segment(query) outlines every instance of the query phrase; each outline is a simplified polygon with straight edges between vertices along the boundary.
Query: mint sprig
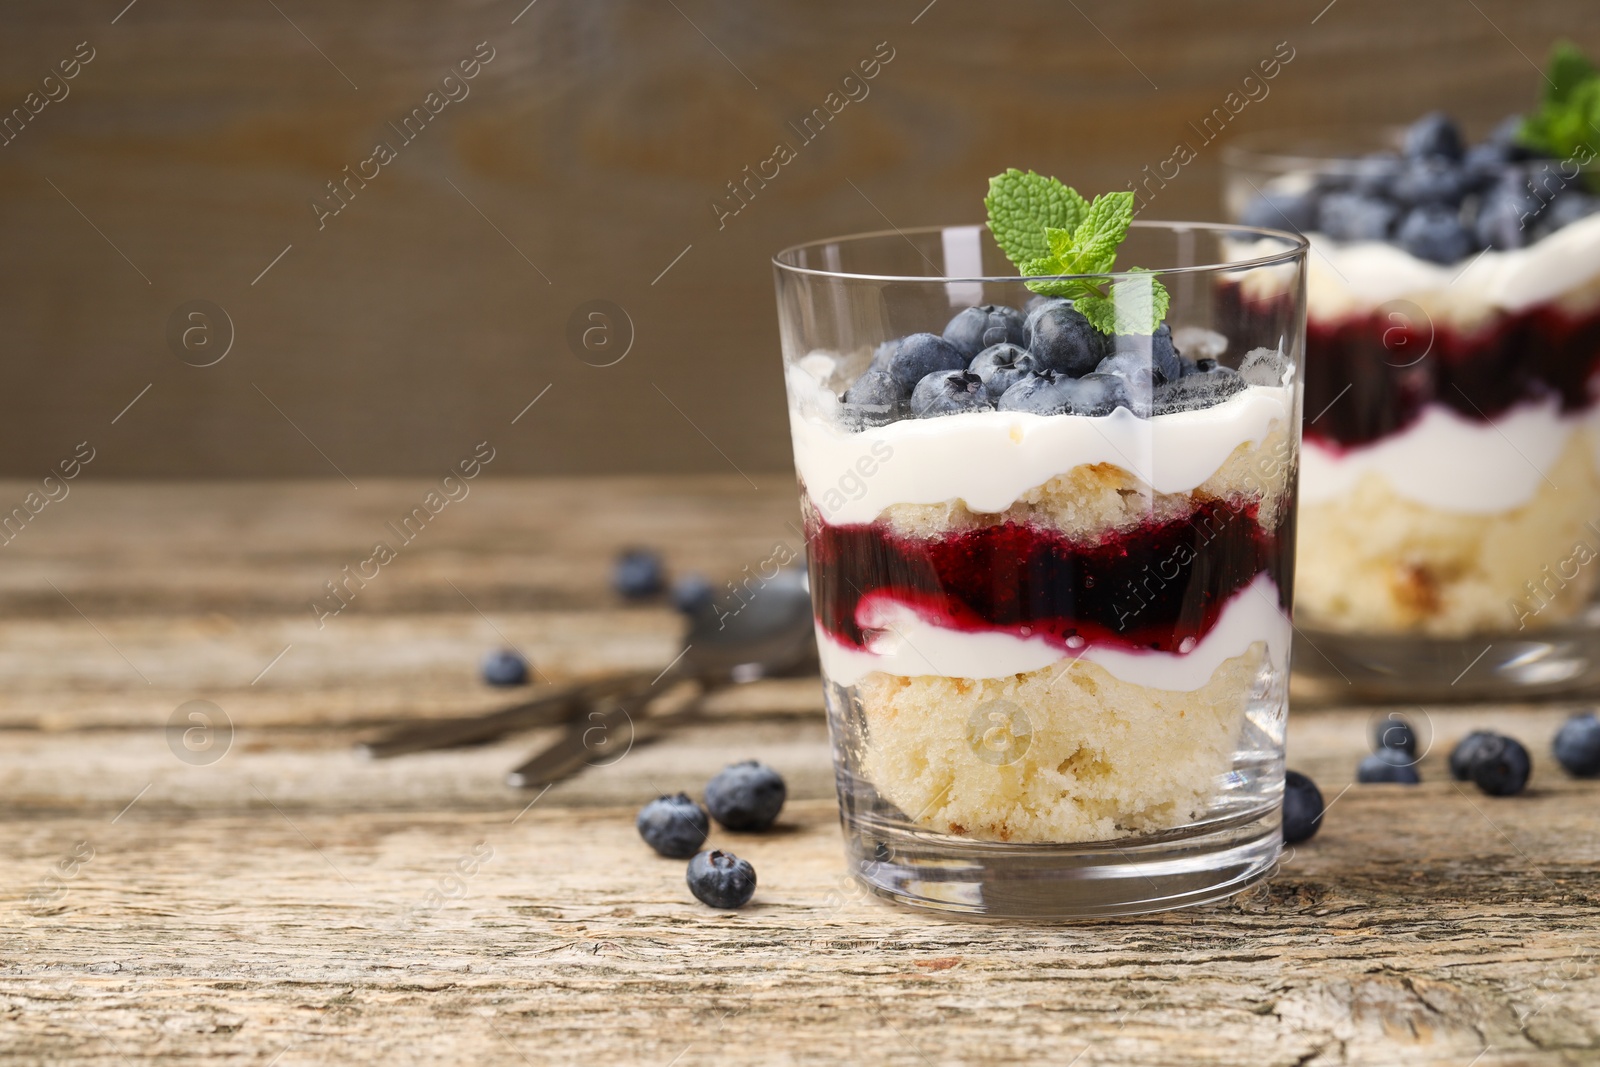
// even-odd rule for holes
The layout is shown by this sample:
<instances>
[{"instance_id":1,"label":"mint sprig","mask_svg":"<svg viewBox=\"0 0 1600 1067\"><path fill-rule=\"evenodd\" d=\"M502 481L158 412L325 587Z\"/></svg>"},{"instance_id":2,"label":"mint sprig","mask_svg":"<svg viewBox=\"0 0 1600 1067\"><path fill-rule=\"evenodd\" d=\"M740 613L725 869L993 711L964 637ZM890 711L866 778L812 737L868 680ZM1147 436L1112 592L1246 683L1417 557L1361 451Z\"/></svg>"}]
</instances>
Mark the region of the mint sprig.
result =
<instances>
[{"instance_id":1,"label":"mint sprig","mask_svg":"<svg viewBox=\"0 0 1600 1067\"><path fill-rule=\"evenodd\" d=\"M1564 160L1575 160L1582 166L1600 156L1600 73L1583 53L1570 42L1560 42L1553 48L1548 66L1547 81L1539 107L1524 118L1517 138L1522 144L1540 153Z\"/></svg>"},{"instance_id":2,"label":"mint sprig","mask_svg":"<svg viewBox=\"0 0 1600 1067\"><path fill-rule=\"evenodd\" d=\"M1134 197L1131 192L1106 193L1087 201L1077 191L1052 178L1014 169L992 178L986 199L990 229L1002 250L1024 276L1110 273L1132 221ZM1171 302L1165 287L1153 277L1130 277L1111 283L1077 279L1037 280L1024 283L1035 293L1072 299L1074 307L1103 333L1150 334L1161 324Z\"/></svg>"}]
</instances>

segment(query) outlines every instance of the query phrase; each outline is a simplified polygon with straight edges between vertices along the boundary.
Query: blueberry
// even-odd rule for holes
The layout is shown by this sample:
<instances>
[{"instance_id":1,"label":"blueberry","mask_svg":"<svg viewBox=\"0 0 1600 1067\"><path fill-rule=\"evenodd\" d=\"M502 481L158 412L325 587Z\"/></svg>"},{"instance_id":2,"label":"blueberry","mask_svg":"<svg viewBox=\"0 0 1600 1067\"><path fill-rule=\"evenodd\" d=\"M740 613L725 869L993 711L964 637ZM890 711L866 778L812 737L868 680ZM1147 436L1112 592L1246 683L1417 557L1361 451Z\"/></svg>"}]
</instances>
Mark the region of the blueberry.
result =
<instances>
[{"instance_id":1,"label":"blueberry","mask_svg":"<svg viewBox=\"0 0 1600 1067\"><path fill-rule=\"evenodd\" d=\"M1373 733L1373 746L1375 750L1394 749L1404 752L1409 757L1416 757L1418 744L1415 732L1408 720L1392 712L1376 724Z\"/></svg>"},{"instance_id":2,"label":"blueberry","mask_svg":"<svg viewBox=\"0 0 1600 1067\"><path fill-rule=\"evenodd\" d=\"M1071 400L1070 395L1075 379L1050 371L1036 370L1010 386L997 402L998 410L1047 415L1063 414L1070 410Z\"/></svg>"},{"instance_id":3,"label":"blueberry","mask_svg":"<svg viewBox=\"0 0 1600 1067\"><path fill-rule=\"evenodd\" d=\"M1152 414L1159 415L1198 410L1214 406L1247 389L1247 383L1234 371L1216 364L1214 360L1198 360L1194 370L1180 378L1157 388L1152 397Z\"/></svg>"},{"instance_id":4,"label":"blueberry","mask_svg":"<svg viewBox=\"0 0 1600 1067\"><path fill-rule=\"evenodd\" d=\"M1119 407L1131 409L1136 413L1148 413L1150 401L1149 393L1137 394L1129 382L1117 375L1094 371L1077 380L1071 403L1071 413L1092 416L1108 415Z\"/></svg>"},{"instance_id":5,"label":"blueberry","mask_svg":"<svg viewBox=\"0 0 1600 1067\"><path fill-rule=\"evenodd\" d=\"M1146 406L1157 383L1157 374L1149 359L1131 351L1119 351L1108 357L1097 366L1094 374L1115 376L1124 382L1127 391L1131 397L1142 398Z\"/></svg>"},{"instance_id":6,"label":"blueberry","mask_svg":"<svg viewBox=\"0 0 1600 1067\"><path fill-rule=\"evenodd\" d=\"M648 549L627 549L617 557L613 568L612 583L615 590L626 599L644 599L657 595L664 588L664 569L659 555Z\"/></svg>"},{"instance_id":7,"label":"blueberry","mask_svg":"<svg viewBox=\"0 0 1600 1067\"><path fill-rule=\"evenodd\" d=\"M1442 112L1435 111L1420 118L1405 130L1403 141L1403 151L1408 158L1439 157L1447 160L1458 161L1462 158L1463 148L1461 136L1454 122Z\"/></svg>"},{"instance_id":8,"label":"blueberry","mask_svg":"<svg viewBox=\"0 0 1600 1067\"><path fill-rule=\"evenodd\" d=\"M1394 185L1402 170L1402 163L1398 157L1390 153L1374 153L1353 162L1350 168L1350 190L1365 197L1384 199L1393 195Z\"/></svg>"},{"instance_id":9,"label":"blueberry","mask_svg":"<svg viewBox=\"0 0 1600 1067\"><path fill-rule=\"evenodd\" d=\"M1033 358L1036 371L1046 370L1075 377L1090 373L1108 353L1107 338L1080 313L1065 304L1042 306L1027 319L1028 349Z\"/></svg>"},{"instance_id":10,"label":"blueberry","mask_svg":"<svg viewBox=\"0 0 1600 1067\"><path fill-rule=\"evenodd\" d=\"M1043 308L1059 306L1070 306L1070 302L1062 297L1039 295L1033 295L1025 303L1023 309L1026 331L1026 319L1031 318L1033 314Z\"/></svg>"},{"instance_id":11,"label":"blueberry","mask_svg":"<svg viewBox=\"0 0 1600 1067\"><path fill-rule=\"evenodd\" d=\"M1379 241L1387 239L1398 215L1397 207L1388 201L1353 193L1331 194L1323 199L1319 210L1317 226L1322 233L1340 241Z\"/></svg>"},{"instance_id":12,"label":"blueberry","mask_svg":"<svg viewBox=\"0 0 1600 1067\"><path fill-rule=\"evenodd\" d=\"M1531 770L1531 759L1525 747L1514 739L1492 733L1478 743L1470 765L1471 780L1486 794L1497 796L1509 796L1522 792L1526 786Z\"/></svg>"},{"instance_id":13,"label":"blueberry","mask_svg":"<svg viewBox=\"0 0 1600 1067\"><path fill-rule=\"evenodd\" d=\"M894 338L880 344L876 347L868 368L869 372L874 371L888 372L890 362L899 348L901 338Z\"/></svg>"},{"instance_id":14,"label":"blueberry","mask_svg":"<svg viewBox=\"0 0 1600 1067\"><path fill-rule=\"evenodd\" d=\"M644 841L659 854L671 858L687 858L696 854L705 842L710 830L709 819L704 809L681 791L677 796L662 796L646 804L636 816L636 827Z\"/></svg>"},{"instance_id":15,"label":"blueberry","mask_svg":"<svg viewBox=\"0 0 1600 1067\"><path fill-rule=\"evenodd\" d=\"M757 761L752 760L730 765L709 781L705 791L706 805L717 822L727 829L738 831L760 831L768 829L776 819L786 799L786 785L775 770Z\"/></svg>"},{"instance_id":16,"label":"blueberry","mask_svg":"<svg viewBox=\"0 0 1600 1067\"><path fill-rule=\"evenodd\" d=\"M709 606L714 601L714 592L710 581L699 573L690 573L676 580L671 587L671 601L675 609L684 614L692 615Z\"/></svg>"},{"instance_id":17,"label":"blueberry","mask_svg":"<svg viewBox=\"0 0 1600 1067\"><path fill-rule=\"evenodd\" d=\"M1285 773L1282 813L1282 831L1285 844L1296 844L1314 837L1320 827L1325 808L1324 799L1319 789L1310 778L1296 771L1290 770Z\"/></svg>"},{"instance_id":18,"label":"blueberry","mask_svg":"<svg viewBox=\"0 0 1600 1067\"><path fill-rule=\"evenodd\" d=\"M1519 173L1503 180L1483 197L1474 225L1474 234L1479 245L1497 250L1512 250L1524 247L1531 237L1530 226L1539 213L1541 206Z\"/></svg>"},{"instance_id":19,"label":"blueberry","mask_svg":"<svg viewBox=\"0 0 1600 1067\"><path fill-rule=\"evenodd\" d=\"M1457 781L1467 781L1471 779L1471 768L1479 747L1485 740L1495 736L1492 732L1479 730L1469 734L1456 744L1449 757L1449 769L1452 778Z\"/></svg>"},{"instance_id":20,"label":"blueberry","mask_svg":"<svg viewBox=\"0 0 1600 1067\"><path fill-rule=\"evenodd\" d=\"M1182 376L1182 368L1169 324L1163 321L1152 334L1116 334L1112 340L1113 351L1117 353L1132 352L1151 364L1158 378L1157 384Z\"/></svg>"},{"instance_id":21,"label":"blueberry","mask_svg":"<svg viewBox=\"0 0 1600 1067\"><path fill-rule=\"evenodd\" d=\"M944 329L942 336L970 360L985 349L996 344L1008 343L1020 346L1026 344L1026 328L1024 316L1013 308L1002 305L984 305L965 309L954 317Z\"/></svg>"},{"instance_id":22,"label":"blueberry","mask_svg":"<svg viewBox=\"0 0 1600 1067\"><path fill-rule=\"evenodd\" d=\"M1558 762L1568 773L1581 778L1600 777L1600 721L1592 711L1567 719L1554 738L1554 754Z\"/></svg>"},{"instance_id":23,"label":"blueberry","mask_svg":"<svg viewBox=\"0 0 1600 1067\"><path fill-rule=\"evenodd\" d=\"M1317 210L1317 196L1311 190L1295 192L1278 190L1269 190L1261 193L1248 203L1240 217L1241 223L1247 226L1300 232L1314 229Z\"/></svg>"},{"instance_id":24,"label":"blueberry","mask_svg":"<svg viewBox=\"0 0 1600 1067\"><path fill-rule=\"evenodd\" d=\"M686 875L687 884L694 896L703 903L711 907L725 909L738 909L750 900L756 888L756 874L750 863L720 849L696 853L688 864Z\"/></svg>"},{"instance_id":25,"label":"blueberry","mask_svg":"<svg viewBox=\"0 0 1600 1067\"><path fill-rule=\"evenodd\" d=\"M1401 750L1390 748L1382 748L1361 760L1357 773L1358 782L1366 784L1418 784L1421 779L1411 757Z\"/></svg>"},{"instance_id":26,"label":"blueberry","mask_svg":"<svg viewBox=\"0 0 1600 1067\"><path fill-rule=\"evenodd\" d=\"M1415 208L1406 217L1397 234L1397 241L1406 251L1419 258L1446 265L1457 262L1469 255L1473 248L1473 239L1462 225L1454 208L1430 204Z\"/></svg>"},{"instance_id":27,"label":"blueberry","mask_svg":"<svg viewBox=\"0 0 1600 1067\"><path fill-rule=\"evenodd\" d=\"M1473 146L1467 151L1461 168L1469 188L1476 191L1482 191L1491 187L1499 181L1511 160L1509 147L1491 142L1485 142Z\"/></svg>"},{"instance_id":28,"label":"blueberry","mask_svg":"<svg viewBox=\"0 0 1600 1067\"><path fill-rule=\"evenodd\" d=\"M1454 207L1459 205L1468 188L1468 176L1460 166L1438 157L1427 157L1407 161L1393 185L1393 196L1407 205L1439 204Z\"/></svg>"},{"instance_id":29,"label":"blueberry","mask_svg":"<svg viewBox=\"0 0 1600 1067\"><path fill-rule=\"evenodd\" d=\"M966 369L967 359L956 347L942 337L931 333L916 333L901 339L888 361L888 373L908 393L914 386L930 374L940 370L950 371Z\"/></svg>"},{"instance_id":30,"label":"blueberry","mask_svg":"<svg viewBox=\"0 0 1600 1067\"><path fill-rule=\"evenodd\" d=\"M1506 117L1493 128L1484 142L1508 150L1514 150L1520 143L1519 137L1524 121L1523 116L1519 114L1513 114Z\"/></svg>"},{"instance_id":31,"label":"blueberry","mask_svg":"<svg viewBox=\"0 0 1600 1067\"><path fill-rule=\"evenodd\" d=\"M852 413L860 416L874 413L893 417L909 396L909 389L904 387L885 370L869 369L846 390L842 398L844 405L857 410Z\"/></svg>"},{"instance_id":32,"label":"blueberry","mask_svg":"<svg viewBox=\"0 0 1600 1067\"><path fill-rule=\"evenodd\" d=\"M980 376L969 371L937 371L928 375L918 383L912 394L910 407L913 414L921 418L934 417L965 412L992 410L994 405Z\"/></svg>"},{"instance_id":33,"label":"blueberry","mask_svg":"<svg viewBox=\"0 0 1600 1067\"><path fill-rule=\"evenodd\" d=\"M976 355L968 369L981 379L989 396L996 400L1013 384L1032 371L1034 362L1025 349L1010 343L1002 343L987 348Z\"/></svg>"},{"instance_id":34,"label":"blueberry","mask_svg":"<svg viewBox=\"0 0 1600 1067\"><path fill-rule=\"evenodd\" d=\"M494 650L488 653L481 662L480 671L483 681L491 686L504 687L519 686L527 683L529 672L529 665L522 655L515 650L507 648Z\"/></svg>"}]
</instances>

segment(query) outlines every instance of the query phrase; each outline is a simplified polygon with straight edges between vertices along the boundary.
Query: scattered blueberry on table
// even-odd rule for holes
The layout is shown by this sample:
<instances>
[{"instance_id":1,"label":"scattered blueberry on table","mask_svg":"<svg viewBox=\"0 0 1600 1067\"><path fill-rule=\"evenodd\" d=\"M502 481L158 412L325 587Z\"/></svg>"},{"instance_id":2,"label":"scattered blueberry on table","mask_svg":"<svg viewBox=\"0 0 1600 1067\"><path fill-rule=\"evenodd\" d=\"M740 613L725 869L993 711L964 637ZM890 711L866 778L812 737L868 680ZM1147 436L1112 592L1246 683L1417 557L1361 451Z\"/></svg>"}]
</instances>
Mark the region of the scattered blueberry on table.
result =
<instances>
[{"instance_id":1,"label":"scattered blueberry on table","mask_svg":"<svg viewBox=\"0 0 1600 1067\"><path fill-rule=\"evenodd\" d=\"M1492 734L1480 740L1474 751L1470 766L1471 779L1484 793L1495 796L1508 796L1518 794L1524 790L1531 772L1531 758L1525 747L1513 738Z\"/></svg>"},{"instance_id":2,"label":"scattered blueberry on table","mask_svg":"<svg viewBox=\"0 0 1600 1067\"><path fill-rule=\"evenodd\" d=\"M1479 745L1487 739L1496 735L1489 731L1478 730L1468 734L1453 748L1449 757L1449 770L1454 781L1471 781L1471 767Z\"/></svg>"},{"instance_id":3,"label":"scattered blueberry on table","mask_svg":"<svg viewBox=\"0 0 1600 1067\"><path fill-rule=\"evenodd\" d=\"M658 554L649 549L635 548L623 551L617 558L614 564L612 582L615 591L625 599L640 600L658 595L665 587L665 574L662 562Z\"/></svg>"},{"instance_id":4,"label":"scattered blueberry on table","mask_svg":"<svg viewBox=\"0 0 1600 1067\"><path fill-rule=\"evenodd\" d=\"M674 608L681 613L691 615L711 604L714 599L714 591L710 581L703 575L696 573L689 573L679 578L673 583L670 596Z\"/></svg>"},{"instance_id":5,"label":"scattered blueberry on table","mask_svg":"<svg viewBox=\"0 0 1600 1067\"><path fill-rule=\"evenodd\" d=\"M706 805L712 817L726 829L737 831L762 831L770 828L777 818L786 800L786 786L782 777L770 767L754 760L729 765L707 783L705 794Z\"/></svg>"},{"instance_id":6,"label":"scattered blueberry on table","mask_svg":"<svg viewBox=\"0 0 1600 1067\"><path fill-rule=\"evenodd\" d=\"M636 827L644 841L659 854L671 858L686 859L695 855L704 845L710 830L709 818L705 810L685 794L680 792L674 796L663 796L651 801L640 810L636 818Z\"/></svg>"},{"instance_id":7,"label":"scattered blueberry on table","mask_svg":"<svg viewBox=\"0 0 1600 1067\"><path fill-rule=\"evenodd\" d=\"M1308 776L1292 770L1285 772L1284 793L1282 815L1282 828L1284 843L1292 845L1308 840L1318 832L1325 809L1324 799L1319 789Z\"/></svg>"},{"instance_id":8,"label":"scattered blueberry on table","mask_svg":"<svg viewBox=\"0 0 1600 1067\"><path fill-rule=\"evenodd\" d=\"M1357 781L1364 784L1418 784L1421 779L1415 764L1410 756L1400 749L1380 748L1360 762L1357 772Z\"/></svg>"},{"instance_id":9,"label":"scattered blueberry on table","mask_svg":"<svg viewBox=\"0 0 1600 1067\"><path fill-rule=\"evenodd\" d=\"M1373 749L1395 749L1403 752L1410 757L1416 757L1418 745L1415 732L1408 719L1392 713L1374 725Z\"/></svg>"},{"instance_id":10,"label":"scattered blueberry on table","mask_svg":"<svg viewBox=\"0 0 1600 1067\"><path fill-rule=\"evenodd\" d=\"M749 902L756 888L756 874L751 864L731 853L719 850L698 852L689 862L686 874L687 885L697 899L711 907L722 909L736 909Z\"/></svg>"},{"instance_id":11,"label":"scattered blueberry on table","mask_svg":"<svg viewBox=\"0 0 1600 1067\"><path fill-rule=\"evenodd\" d=\"M1557 761L1569 774L1581 778L1600 777L1600 720L1593 711L1576 715L1568 719L1558 731L1554 738L1553 749Z\"/></svg>"},{"instance_id":12,"label":"scattered blueberry on table","mask_svg":"<svg viewBox=\"0 0 1600 1067\"><path fill-rule=\"evenodd\" d=\"M526 684L529 676L529 665L525 658L514 649L504 648L493 650L485 655L480 666L481 677L486 684L498 687L512 687Z\"/></svg>"}]
</instances>

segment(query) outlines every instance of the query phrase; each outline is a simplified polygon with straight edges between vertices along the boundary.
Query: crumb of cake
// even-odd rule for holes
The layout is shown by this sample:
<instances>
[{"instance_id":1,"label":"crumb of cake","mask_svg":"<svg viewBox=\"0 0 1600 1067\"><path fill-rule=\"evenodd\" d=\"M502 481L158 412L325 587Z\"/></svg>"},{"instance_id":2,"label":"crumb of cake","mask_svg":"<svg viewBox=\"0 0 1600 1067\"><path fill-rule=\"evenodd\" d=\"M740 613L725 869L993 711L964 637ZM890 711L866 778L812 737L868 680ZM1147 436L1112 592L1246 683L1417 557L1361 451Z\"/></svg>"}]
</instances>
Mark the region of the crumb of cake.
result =
<instances>
[{"instance_id":1,"label":"crumb of cake","mask_svg":"<svg viewBox=\"0 0 1600 1067\"><path fill-rule=\"evenodd\" d=\"M1587 434L1574 434L1537 495L1523 506L1501 514L1477 515L1440 511L1397 496L1379 472L1367 472L1350 493L1330 502L1300 505L1296 614L1303 623L1339 632L1416 633L1441 637L1537 629L1570 619L1587 605L1600 581L1600 560L1555 572L1574 558L1575 545L1597 547L1594 502L1600 495L1600 475Z\"/></svg>"},{"instance_id":2,"label":"crumb of cake","mask_svg":"<svg viewBox=\"0 0 1600 1067\"><path fill-rule=\"evenodd\" d=\"M1268 663L1265 642L1220 665L1207 685L1193 692L1172 692L1124 682L1087 659L1003 678L981 680L872 674L856 686L866 729L861 768L880 794L922 827L979 840L1060 843L1094 841L1182 826L1202 817L1218 792L1218 778L1231 770L1245 715ZM989 718L1004 728L1000 758L988 758L979 745Z\"/></svg>"},{"instance_id":3,"label":"crumb of cake","mask_svg":"<svg viewBox=\"0 0 1600 1067\"><path fill-rule=\"evenodd\" d=\"M961 499L935 504L894 504L878 516L900 534L913 537L940 536L949 532L1008 522L1043 525L1058 529L1074 540L1096 540L1109 533L1136 528L1146 523L1182 519L1193 513L1196 504L1225 499L1240 507L1259 504L1258 523L1269 528L1277 524L1280 511L1288 502L1287 484L1293 467L1292 443L1285 428L1275 425L1260 442L1242 442L1211 477L1191 492L1162 494L1122 467L1106 463L1078 465L1025 492L1005 511L993 513L974 512Z\"/></svg>"}]
</instances>

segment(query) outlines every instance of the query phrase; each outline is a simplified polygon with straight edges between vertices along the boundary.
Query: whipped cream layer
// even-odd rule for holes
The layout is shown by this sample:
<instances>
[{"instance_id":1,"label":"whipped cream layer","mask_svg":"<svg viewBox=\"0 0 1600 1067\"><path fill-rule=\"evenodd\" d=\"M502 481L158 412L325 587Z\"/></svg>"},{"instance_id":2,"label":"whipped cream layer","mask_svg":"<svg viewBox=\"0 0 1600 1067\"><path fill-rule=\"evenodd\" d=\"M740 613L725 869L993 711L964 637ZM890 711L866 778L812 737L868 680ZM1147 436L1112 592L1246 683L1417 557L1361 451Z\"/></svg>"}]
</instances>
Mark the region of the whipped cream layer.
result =
<instances>
[{"instance_id":1,"label":"whipped cream layer","mask_svg":"<svg viewBox=\"0 0 1600 1067\"><path fill-rule=\"evenodd\" d=\"M845 646L818 625L817 640L822 669L831 682L852 686L874 671L910 677L997 678L1040 670L1060 661L1066 671L1077 658L1094 663L1124 682L1174 692L1192 692L1206 685L1222 663L1245 653L1254 642L1265 641L1275 669L1286 668L1292 623L1279 606L1279 590L1265 572L1235 594L1223 608L1212 628L1188 652L1135 651L1092 645L1067 650L1041 637L1023 638L1010 633L957 631L937 625L907 606L882 596L863 602L856 622L865 628L877 631L866 650Z\"/></svg>"},{"instance_id":2,"label":"whipped cream layer","mask_svg":"<svg viewBox=\"0 0 1600 1067\"><path fill-rule=\"evenodd\" d=\"M1351 492L1369 471L1380 475L1397 496L1437 510L1463 514L1492 514L1511 510L1529 502L1549 481L1549 473L1561 458L1573 433L1591 434L1591 442L1600 447L1600 414L1592 410L1561 415L1557 399L1519 405L1490 422L1469 419L1441 405L1429 404L1416 422L1371 444L1349 448L1328 446L1308 436L1301 450L1300 500L1306 504L1322 504Z\"/></svg>"},{"instance_id":3,"label":"whipped cream layer","mask_svg":"<svg viewBox=\"0 0 1600 1067\"><path fill-rule=\"evenodd\" d=\"M815 352L787 372L796 469L808 492L828 523L839 525L870 523L893 504L938 504L957 500L976 513L1001 513L1034 488L1080 465L1109 464L1126 470L1159 493L1189 492L1213 476L1241 444L1259 444L1274 426L1288 423L1294 414L1292 386L1253 386L1214 406L1142 419L1122 407L1105 416L1051 415L993 411L904 420L851 433L838 424L840 401L828 384L835 360Z\"/></svg>"}]
</instances>

